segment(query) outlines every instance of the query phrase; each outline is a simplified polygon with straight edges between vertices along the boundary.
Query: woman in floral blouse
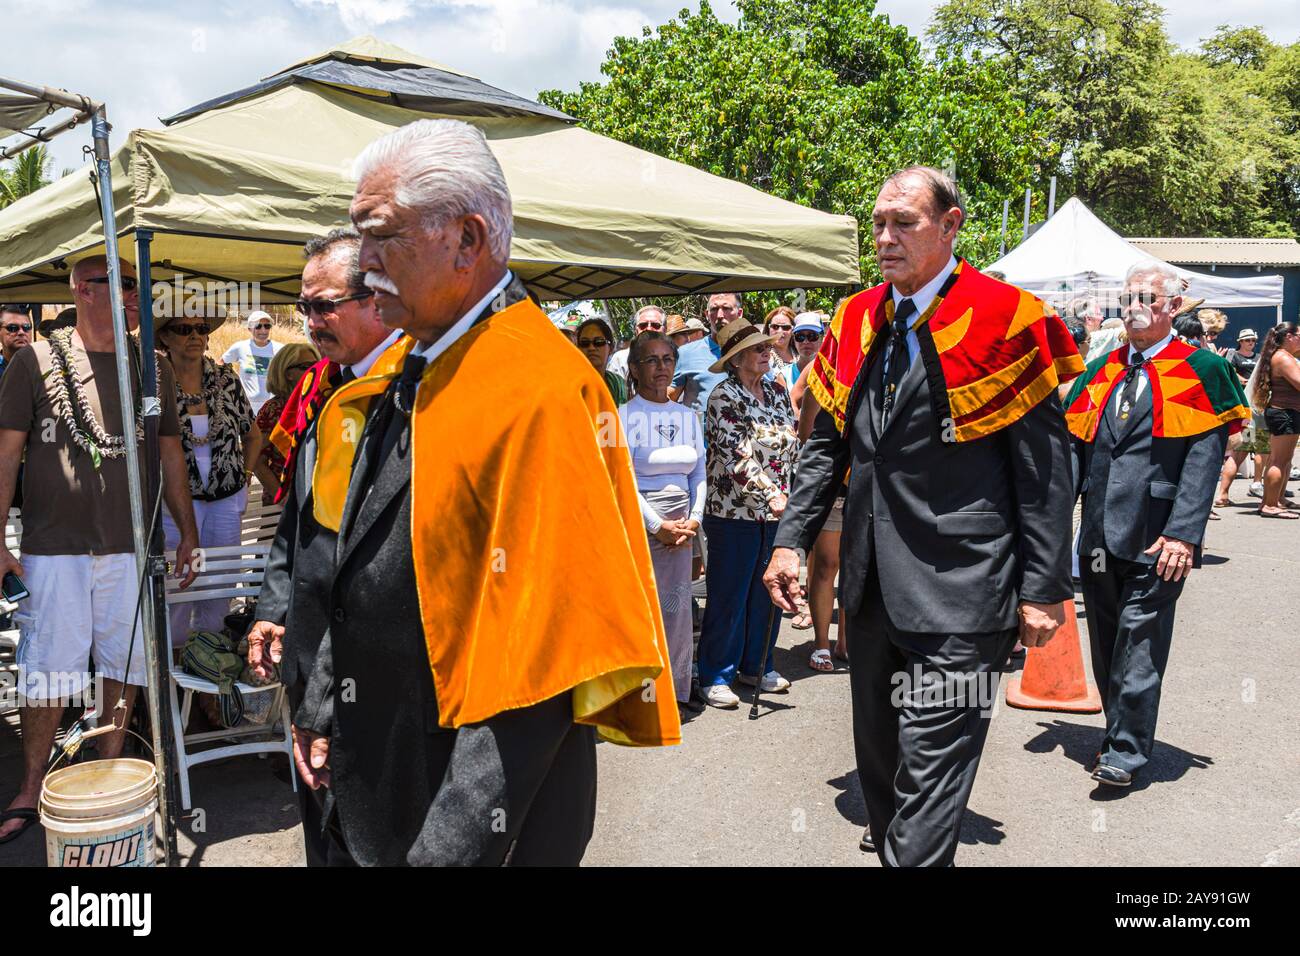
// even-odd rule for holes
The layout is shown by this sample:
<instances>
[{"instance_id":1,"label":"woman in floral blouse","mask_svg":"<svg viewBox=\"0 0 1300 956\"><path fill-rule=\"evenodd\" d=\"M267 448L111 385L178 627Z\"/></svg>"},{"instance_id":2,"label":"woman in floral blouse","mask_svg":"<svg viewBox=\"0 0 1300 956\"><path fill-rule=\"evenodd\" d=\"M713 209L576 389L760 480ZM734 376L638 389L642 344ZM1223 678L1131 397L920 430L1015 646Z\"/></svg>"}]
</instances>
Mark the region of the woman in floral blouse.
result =
<instances>
[{"instance_id":1,"label":"woman in floral blouse","mask_svg":"<svg viewBox=\"0 0 1300 956\"><path fill-rule=\"evenodd\" d=\"M240 544L241 519L246 505L248 480L261 445L261 436L254 427L254 414L237 372L230 366L218 364L206 354L210 332L223 323L224 318L178 316L158 319L158 340L174 368L177 404L200 547L214 547ZM230 605L227 599L178 604L171 611L172 642L179 647L193 630L220 630ZM164 508L163 519L166 549L171 552L179 541L179 532Z\"/></svg>"},{"instance_id":2,"label":"woman in floral blouse","mask_svg":"<svg viewBox=\"0 0 1300 956\"><path fill-rule=\"evenodd\" d=\"M772 337L744 320L732 320L717 334L722 355L709 371L727 372L728 377L714 388L708 403L705 424L707 452L707 502L703 526L708 546L707 601L698 653L700 685L706 702L716 707L735 708L740 701L729 686L736 679L753 687L761 678L763 692L785 691L790 683L772 668L769 648L780 620L778 615L767 629L773 606L761 579L772 552L777 522L785 508L791 484L797 446L794 415L784 381L765 377L770 369Z\"/></svg>"}]
</instances>

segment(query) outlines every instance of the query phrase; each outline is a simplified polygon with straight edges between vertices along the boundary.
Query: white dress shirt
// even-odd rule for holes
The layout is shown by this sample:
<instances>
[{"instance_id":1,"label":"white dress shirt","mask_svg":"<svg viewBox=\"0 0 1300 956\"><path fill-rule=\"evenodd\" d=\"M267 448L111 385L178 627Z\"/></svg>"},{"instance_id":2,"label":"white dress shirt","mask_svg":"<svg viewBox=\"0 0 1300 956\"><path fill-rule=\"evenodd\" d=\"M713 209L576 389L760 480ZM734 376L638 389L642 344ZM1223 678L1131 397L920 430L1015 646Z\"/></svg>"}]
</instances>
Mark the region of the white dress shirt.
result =
<instances>
[{"instance_id":1,"label":"white dress shirt","mask_svg":"<svg viewBox=\"0 0 1300 956\"><path fill-rule=\"evenodd\" d=\"M373 366L379 356L401 336L401 330L394 330L371 352L358 362L351 365L341 366L346 370L350 370L355 378L365 377Z\"/></svg>"},{"instance_id":2,"label":"white dress shirt","mask_svg":"<svg viewBox=\"0 0 1300 956\"><path fill-rule=\"evenodd\" d=\"M907 334L907 341L910 363L915 364L919 351L919 342L914 325L934 301L943 285L957 268L958 262L955 257L950 257L948 264L932 279L911 296L904 296L896 287L890 286L895 311L903 299L911 299L916 308L916 312L910 320L913 326ZM888 350L886 351L884 372L888 373Z\"/></svg>"},{"instance_id":3,"label":"white dress shirt","mask_svg":"<svg viewBox=\"0 0 1300 956\"><path fill-rule=\"evenodd\" d=\"M1142 354L1145 360L1153 359L1159 355L1173 339L1174 335L1172 331L1159 342L1145 350L1138 350L1130 343L1128 348L1126 364L1132 364L1138 354ZM1144 367L1139 372L1135 396L1135 400L1142 394L1148 383L1148 373ZM1123 384L1115 388L1115 397L1114 412L1118 414L1122 400Z\"/></svg>"},{"instance_id":4,"label":"white dress shirt","mask_svg":"<svg viewBox=\"0 0 1300 956\"><path fill-rule=\"evenodd\" d=\"M411 354L423 356L430 364L447 350L472 327L474 321L485 307L508 286L513 277L511 272L507 269L497 283L452 326L434 342L428 344L418 343L412 350Z\"/></svg>"}]
</instances>

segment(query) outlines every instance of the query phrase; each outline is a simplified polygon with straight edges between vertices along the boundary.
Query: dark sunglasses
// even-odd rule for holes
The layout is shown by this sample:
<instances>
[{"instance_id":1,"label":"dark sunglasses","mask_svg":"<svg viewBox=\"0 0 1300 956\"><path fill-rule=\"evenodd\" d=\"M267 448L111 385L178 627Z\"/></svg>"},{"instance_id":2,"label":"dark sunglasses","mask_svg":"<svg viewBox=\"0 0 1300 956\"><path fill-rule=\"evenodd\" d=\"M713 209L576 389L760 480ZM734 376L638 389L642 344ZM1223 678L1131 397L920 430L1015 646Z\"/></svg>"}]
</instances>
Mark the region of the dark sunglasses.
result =
<instances>
[{"instance_id":1,"label":"dark sunglasses","mask_svg":"<svg viewBox=\"0 0 1300 956\"><path fill-rule=\"evenodd\" d=\"M789 331L794 326L786 324L774 324L769 325L769 331Z\"/></svg>"},{"instance_id":2,"label":"dark sunglasses","mask_svg":"<svg viewBox=\"0 0 1300 956\"><path fill-rule=\"evenodd\" d=\"M136 291L138 284L137 279L129 276L120 276L120 285L122 290L127 292ZM109 284L109 278L105 276L90 278L84 281L96 284Z\"/></svg>"},{"instance_id":3,"label":"dark sunglasses","mask_svg":"<svg viewBox=\"0 0 1300 956\"><path fill-rule=\"evenodd\" d=\"M32 330L32 326L29 324L7 324L3 326L3 330L11 334L16 334L20 332L28 333Z\"/></svg>"},{"instance_id":4,"label":"dark sunglasses","mask_svg":"<svg viewBox=\"0 0 1300 956\"><path fill-rule=\"evenodd\" d=\"M259 323L251 328L259 330L270 330L273 326L269 323Z\"/></svg>"},{"instance_id":5,"label":"dark sunglasses","mask_svg":"<svg viewBox=\"0 0 1300 956\"><path fill-rule=\"evenodd\" d=\"M297 300L295 304L297 312L305 317L313 313L323 316L335 313L340 305L350 302L362 300L373 296L374 292L369 289L363 292L337 299L314 299L310 300L302 299Z\"/></svg>"},{"instance_id":6,"label":"dark sunglasses","mask_svg":"<svg viewBox=\"0 0 1300 956\"><path fill-rule=\"evenodd\" d=\"M1170 296L1146 292L1140 293L1132 293L1124 292L1119 295L1118 300L1121 307L1126 308L1136 302L1140 302L1144 306L1150 307L1156 300L1164 298L1170 298Z\"/></svg>"},{"instance_id":7,"label":"dark sunglasses","mask_svg":"<svg viewBox=\"0 0 1300 956\"><path fill-rule=\"evenodd\" d=\"M201 323L173 323L166 326L163 330L179 337L187 337L192 334L198 334L202 336L206 336L210 334L210 328L207 324Z\"/></svg>"},{"instance_id":8,"label":"dark sunglasses","mask_svg":"<svg viewBox=\"0 0 1300 956\"><path fill-rule=\"evenodd\" d=\"M796 342L814 342L818 340L822 337L822 333L807 331L802 331L794 334L792 339Z\"/></svg>"},{"instance_id":9,"label":"dark sunglasses","mask_svg":"<svg viewBox=\"0 0 1300 956\"><path fill-rule=\"evenodd\" d=\"M591 339L580 339L576 342L580 348L601 348L609 345L609 340L603 337Z\"/></svg>"},{"instance_id":10,"label":"dark sunglasses","mask_svg":"<svg viewBox=\"0 0 1300 956\"><path fill-rule=\"evenodd\" d=\"M663 323L650 320L636 323L636 328L640 331L651 330L660 331L663 327Z\"/></svg>"}]
</instances>

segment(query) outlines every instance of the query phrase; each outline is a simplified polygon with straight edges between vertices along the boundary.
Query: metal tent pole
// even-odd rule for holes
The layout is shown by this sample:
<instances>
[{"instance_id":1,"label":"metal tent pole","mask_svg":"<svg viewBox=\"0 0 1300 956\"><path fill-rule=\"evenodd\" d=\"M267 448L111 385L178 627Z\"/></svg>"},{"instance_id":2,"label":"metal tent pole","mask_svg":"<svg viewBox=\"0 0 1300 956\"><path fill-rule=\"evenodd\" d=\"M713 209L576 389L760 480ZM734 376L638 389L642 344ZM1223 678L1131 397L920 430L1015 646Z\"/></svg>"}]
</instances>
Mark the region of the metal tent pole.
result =
<instances>
[{"instance_id":1,"label":"metal tent pole","mask_svg":"<svg viewBox=\"0 0 1300 956\"><path fill-rule=\"evenodd\" d=\"M159 578L151 558L142 492L147 486L140 468L129 354L131 346L123 309L120 260L117 245L108 135L110 128L103 105L98 105L92 120L95 164L99 185L100 212L103 223L109 289L113 321L116 361L137 569L142 578L148 570L151 581ZM158 615L156 606L142 615L144 627L143 641L148 677L145 695L150 709L155 763L159 779L159 799L164 828L164 863L170 867L176 859L175 803L168 799L171 776L168 765L171 751L164 744L163 726L168 719L162 705L162 689L167 676L160 666L159 641L166 633L157 629ZM159 405L155 395L151 404L149 397L154 391L152 369L152 347L143 348L144 366L141 377L143 409L146 423L152 420L156 436ZM146 468L157 476L159 464L155 440L154 454L146 458ZM142 312L151 301L146 286L141 285ZM151 605L157 605L162 597L155 588L151 588ZM105 707L101 716L109 716Z\"/></svg>"}]
</instances>

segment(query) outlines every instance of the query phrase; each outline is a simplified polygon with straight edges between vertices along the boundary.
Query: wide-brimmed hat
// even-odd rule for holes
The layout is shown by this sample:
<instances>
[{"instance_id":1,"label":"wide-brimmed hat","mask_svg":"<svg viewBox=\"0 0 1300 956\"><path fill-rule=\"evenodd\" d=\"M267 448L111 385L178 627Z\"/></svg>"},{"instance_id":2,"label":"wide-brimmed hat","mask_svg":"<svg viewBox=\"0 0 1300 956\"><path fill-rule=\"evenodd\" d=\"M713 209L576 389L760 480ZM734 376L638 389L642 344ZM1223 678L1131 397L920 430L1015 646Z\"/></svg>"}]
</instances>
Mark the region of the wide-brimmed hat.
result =
<instances>
[{"instance_id":1,"label":"wide-brimmed hat","mask_svg":"<svg viewBox=\"0 0 1300 956\"><path fill-rule=\"evenodd\" d=\"M157 315L154 321L156 333L160 333L172 323L177 322L184 324L191 324L200 319L206 323L210 332L214 331L230 320L232 316L225 308L216 310L216 314L203 316L195 316L175 315L162 317Z\"/></svg>"},{"instance_id":2,"label":"wide-brimmed hat","mask_svg":"<svg viewBox=\"0 0 1300 956\"><path fill-rule=\"evenodd\" d=\"M679 314L670 314L666 318L664 333L669 336L687 331L685 319Z\"/></svg>"},{"instance_id":3,"label":"wide-brimmed hat","mask_svg":"<svg viewBox=\"0 0 1300 956\"><path fill-rule=\"evenodd\" d=\"M1247 327L1242 329L1237 336L1237 341L1241 341L1247 339L1258 339L1256 332L1252 329Z\"/></svg>"},{"instance_id":4,"label":"wide-brimmed hat","mask_svg":"<svg viewBox=\"0 0 1300 956\"><path fill-rule=\"evenodd\" d=\"M776 339L776 335L764 334L758 327L743 319L736 319L726 324L715 336L723 353L709 368L709 372L718 373L726 371L726 363L737 354L751 347L772 342Z\"/></svg>"}]
</instances>

